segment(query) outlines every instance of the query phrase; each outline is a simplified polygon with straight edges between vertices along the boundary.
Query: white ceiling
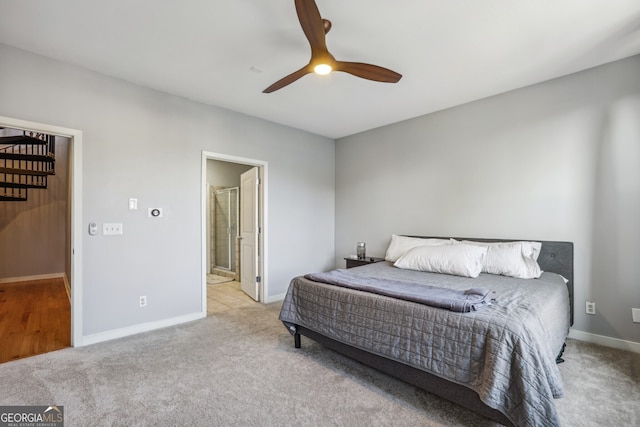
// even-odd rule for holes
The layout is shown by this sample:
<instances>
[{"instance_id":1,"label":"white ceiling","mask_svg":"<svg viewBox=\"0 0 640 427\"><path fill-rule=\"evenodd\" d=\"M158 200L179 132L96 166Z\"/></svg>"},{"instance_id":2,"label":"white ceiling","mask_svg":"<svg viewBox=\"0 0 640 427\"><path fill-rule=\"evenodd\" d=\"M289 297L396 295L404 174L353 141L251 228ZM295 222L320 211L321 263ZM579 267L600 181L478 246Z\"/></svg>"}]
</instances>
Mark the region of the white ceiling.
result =
<instances>
[{"instance_id":1,"label":"white ceiling","mask_svg":"<svg viewBox=\"0 0 640 427\"><path fill-rule=\"evenodd\" d=\"M338 60L365 62L387 67L404 75L398 84L376 83L338 72L325 76L308 75L289 86L270 94L261 93L266 87L309 62L310 50L298 21L293 0L0 0L0 42L159 90L333 138L342 137L536 83L640 53L640 0L316 0L321 15L334 24L327 38L328 48Z\"/></svg>"}]
</instances>

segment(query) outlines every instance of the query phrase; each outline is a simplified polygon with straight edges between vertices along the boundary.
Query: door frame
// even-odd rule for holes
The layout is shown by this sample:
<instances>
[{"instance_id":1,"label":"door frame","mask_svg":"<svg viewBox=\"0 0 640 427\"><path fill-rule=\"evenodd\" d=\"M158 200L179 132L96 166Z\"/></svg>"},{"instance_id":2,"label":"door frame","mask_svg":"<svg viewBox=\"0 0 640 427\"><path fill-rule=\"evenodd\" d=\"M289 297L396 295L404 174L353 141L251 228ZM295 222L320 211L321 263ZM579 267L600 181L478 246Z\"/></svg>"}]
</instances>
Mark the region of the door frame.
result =
<instances>
[{"instance_id":1,"label":"door frame","mask_svg":"<svg viewBox=\"0 0 640 427\"><path fill-rule=\"evenodd\" d=\"M207 205L208 191L207 184L207 160L214 160L242 164L250 166L258 167L261 181L261 187L259 199L259 225L261 232L261 237L259 240L259 269L261 273L261 279L259 287L259 302L264 303L269 301L267 297L269 285L268 274L268 219L268 161L259 160L206 151L203 150L201 164L201 267L202 295L202 312L206 317L207 311L207 227L206 221L207 215Z\"/></svg>"},{"instance_id":2,"label":"door frame","mask_svg":"<svg viewBox=\"0 0 640 427\"><path fill-rule=\"evenodd\" d=\"M71 186L70 193L71 210L70 227L71 251L70 255L71 267L69 280L71 293L71 346L82 346L83 328L82 321L83 317L82 296L82 239L83 235L82 226L82 144L83 138L81 130L74 129L0 116L0 127L4 127L36 132L65 137L69 139L70 160L69 165L69 174Z\"/></svg>"}]
</instances>

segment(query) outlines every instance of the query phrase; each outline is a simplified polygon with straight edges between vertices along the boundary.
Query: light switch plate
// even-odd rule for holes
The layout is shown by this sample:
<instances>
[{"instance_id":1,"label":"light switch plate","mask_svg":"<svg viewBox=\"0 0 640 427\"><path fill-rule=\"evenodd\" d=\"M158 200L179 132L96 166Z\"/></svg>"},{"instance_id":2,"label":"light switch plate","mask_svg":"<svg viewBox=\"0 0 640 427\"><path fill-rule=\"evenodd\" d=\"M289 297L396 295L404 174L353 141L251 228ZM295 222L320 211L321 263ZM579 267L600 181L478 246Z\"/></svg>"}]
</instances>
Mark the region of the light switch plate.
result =
<instances>
[{"instance_id":1,"label":"light switch plate","mask_svg":"<svg viewBox=\"0 0 640 427\"><path fill-rule=\"evenodd\" d=\"M104 223L103 226L103 235L122 235L123 233L123 227L122 223Z\"/></svg>"},{"instance_id":2,"label":"light switch plate","mask_svg":"<svg viewBox=\"0 0 640 427\"><path fill-rule=\"evenodd\" d=\"M634 323L640 323L640 308L632 308L632 319Z\"/></svg>"}]
</instances>

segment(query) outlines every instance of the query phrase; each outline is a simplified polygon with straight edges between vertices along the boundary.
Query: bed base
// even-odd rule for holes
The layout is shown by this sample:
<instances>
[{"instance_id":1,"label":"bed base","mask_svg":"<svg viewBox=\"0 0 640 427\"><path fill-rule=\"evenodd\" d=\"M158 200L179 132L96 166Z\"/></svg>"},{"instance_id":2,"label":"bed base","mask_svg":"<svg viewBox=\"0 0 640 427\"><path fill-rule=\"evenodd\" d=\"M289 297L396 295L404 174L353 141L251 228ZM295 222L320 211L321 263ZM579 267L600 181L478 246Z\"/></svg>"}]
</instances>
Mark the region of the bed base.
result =
<instances>
[{"instance_id":1,"label":"bed base","mask_svg":"<svg viewBox=\"0 0 640 427\"><path fill-rule=\"evenodd\" d=\"M562 357L566 348L566 342L565 342L562 347L556 359L556 363L559 364L564 362L565 361ZM297 348L299 348L298 346Z\"/></svg>"},{"instance_id":2,"label":"bed base","mask_svg":"<svg viewBox=\"0 0 640 427\"><path fill-rule=\"evenodd\" d=\"M506 426L514 426L503 413L483 403L476 392L464 386L448 381L429 373L407 365L359 349L334 340L316 332L301 326L296 326L297 333L294 334L294 341L296 349L301 347L301 334L328 348L389 375L426 391L444 398L483 416Z\"/></svg>"}]
</instances>

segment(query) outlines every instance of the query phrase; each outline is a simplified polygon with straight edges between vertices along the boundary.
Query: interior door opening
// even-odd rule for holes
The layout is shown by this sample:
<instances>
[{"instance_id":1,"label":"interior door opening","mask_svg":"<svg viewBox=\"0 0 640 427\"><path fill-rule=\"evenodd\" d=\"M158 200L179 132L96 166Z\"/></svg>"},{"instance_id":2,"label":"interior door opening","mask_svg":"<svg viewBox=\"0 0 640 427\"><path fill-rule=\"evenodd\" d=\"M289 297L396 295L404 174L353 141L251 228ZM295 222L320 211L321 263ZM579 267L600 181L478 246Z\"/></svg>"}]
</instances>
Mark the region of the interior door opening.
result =
<instances>
[{"instance_id":1,"label":"interior door opening","mask_svg":"<svg viewBox=\"0 0 640 427\"><path fill-rule=\"evenodd\" d=\"M27 190L27 199L31 198L41 207L29 212L27 216L34 215L35 210L42 209L45 216L46 232L50 232L52 228L60 230L64 229L63 237L52 239L40 233L40 237L48 241L35 242L41 247L50 240L55 240L60 246L54 251L63 255L63 259L56 261L50 251L46 251L44 257L30 257L27 261L45 268L32 272L16 270L13 275L22 279L57 279L64 282L63 298L68 298L70 307L70 318L65 329L71 346L82 346L82 282L81 278L82 254L81 228L82 218L82 132L78 130L6 117L0 116L0 128L6 133L9 129L33 136L43 134L55 137L55 155L56 171L50 179L57 187L48 187L55 190L55 194L46 196L41 192L49 189ZM13 221L9 216L11 209L2 209L4 221ZM23 165L14 164L14 173L22 174ZM22 229L34 230L36 225L22 224ZM18 219L14 214L14 221L23 221L26 215L20 214ZM30 203L26 201L5 202L7 203ZM6 173L7 165L3 165ZM26 183L29 187L34 183Z\"/></svg>"},{"instance_id":2,"label":"interior door opening","mask_svg":"<svg viewBox=\"0 0 640 427\"><path fill-rule=\"evenodd\" d=\"M263 161L205 152L203 152L203 180L202 184L203 204L203 311L207 313L207 303L211 303L207 293L212 291L211 283L221 281L220 275L230 277L238 285L238 289L255 301L267 302L266 298L268 286L266 266L266 175L267 163ZM237 202L237 211L232 212Z\"/></svg>"}]
</instances>

